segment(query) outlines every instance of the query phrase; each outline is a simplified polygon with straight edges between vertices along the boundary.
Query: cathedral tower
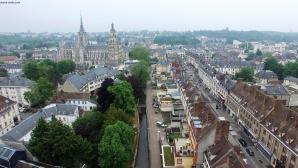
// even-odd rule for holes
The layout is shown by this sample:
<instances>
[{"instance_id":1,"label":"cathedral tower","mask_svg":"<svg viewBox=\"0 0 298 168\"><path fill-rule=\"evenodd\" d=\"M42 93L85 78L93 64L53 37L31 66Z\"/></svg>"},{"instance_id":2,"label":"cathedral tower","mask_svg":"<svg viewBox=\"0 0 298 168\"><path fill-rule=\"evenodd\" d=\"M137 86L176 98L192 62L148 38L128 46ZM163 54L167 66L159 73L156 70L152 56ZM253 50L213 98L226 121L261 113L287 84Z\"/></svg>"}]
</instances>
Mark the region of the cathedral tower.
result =
<instances>
[{"instance_id":1,"label":"cathedral tower","mask_svg":"<svg viewBox=\"0 0 298 168\"><path fill-rule=\"evenodd\" d=\"M80 21L80 28L78 34L77 41L78 45L82 46L80 47L84 47L88 44L87 33L85 31L83 24L82 17L82 16L81 14Z\"/></svg>"}]
</instances>

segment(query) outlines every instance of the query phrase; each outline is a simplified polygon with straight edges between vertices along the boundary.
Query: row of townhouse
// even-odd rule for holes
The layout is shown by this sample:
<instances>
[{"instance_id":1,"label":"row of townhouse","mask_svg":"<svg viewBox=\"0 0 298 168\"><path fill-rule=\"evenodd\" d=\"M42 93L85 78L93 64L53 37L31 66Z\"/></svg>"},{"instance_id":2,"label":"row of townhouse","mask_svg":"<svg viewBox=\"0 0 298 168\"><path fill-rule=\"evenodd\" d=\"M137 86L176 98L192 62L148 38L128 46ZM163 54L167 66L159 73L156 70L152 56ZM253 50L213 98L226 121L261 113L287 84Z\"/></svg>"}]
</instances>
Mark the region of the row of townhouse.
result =
<instances>
[{"instance_id":1,"label":"row of townhouse","mask_svg":"<svg viewBox=\"0 0 298 168\"><path fill-rule=\"evenodd\" d=\"M240 125L243 126L244 131L248 133L254 141L259 150L268 158L273 166L281 166L289 168L297 168L298 166L298 111L297 109L286 106L286 100L281 100L271 97L261 90L259 86L251 86L240 81L238 81L235 87L229 95L226 102L228 110L235 115L235 117Z\"/></svg>"},{"instance_id":2,"label":"row of townhouse","mask_svg":"<svg viewBox=\"0 0 298 168\"><path fill-rule=\"evenodd\" d=\"M296 107L287 107L287 100L279 99L275 96L271 96L262 90L260 86L251 86L240 81L236 83L220 82L221 80L216 72L209 69L201 60L197 54L188 53L185 57L187 62L191 63L197 70L199 76L202 80L205 87L210 90L210 92L214 97L219 98L220 102L224 104L229 114L242 126L244 131L251 136L251 137L260 151L268 158L273 166L282 166L292 168L298 168L298 134L297 130L298 126L298 112Z\"/></svg>"},{"instance_id":3,"label":"row of townhouse","mask_svg":"<svg viewBox=\"0 0 298 168\"><path fill-rule=\"evenodd\" d=\"M185 56L186 61L193 65L196 68L198 77L202 80L203 85L209 90L212 96L216 98L219 102L223 104L227 97L229 92L233 87L235 83L234 81L228 78L223 74L218 72L213 68L207 64L203 62L201 57L200 59L200 55L188 52Z\"/></svg>"},{"instance_id":4,"label":"row of townhouse","mask_svg":"<svg viewBox=\"0 0 298 168\"><path fill-rule=\"evenodd\" d=\"M192 167L216 168L218 167L241 168L246 168L247 164L243 161L244 157L241 154L239 148L231 145L227 140L230 123L223 117L218 116L213 110L214 110L201 94L197 84L196 78L192 73L187 71L188 64L185 63L180 66L182 71L179 75L177 73L175 78L181 95L181 100L186 112L187 123L189 132L189 137L186 139L176 139L174 144L175 158L179 158L183 162L187 158L192 157ZM223 155L218 151L212 149L217 149L222 146L226 146L229 151L227 155Z\"/></svg>"}]
</instances>

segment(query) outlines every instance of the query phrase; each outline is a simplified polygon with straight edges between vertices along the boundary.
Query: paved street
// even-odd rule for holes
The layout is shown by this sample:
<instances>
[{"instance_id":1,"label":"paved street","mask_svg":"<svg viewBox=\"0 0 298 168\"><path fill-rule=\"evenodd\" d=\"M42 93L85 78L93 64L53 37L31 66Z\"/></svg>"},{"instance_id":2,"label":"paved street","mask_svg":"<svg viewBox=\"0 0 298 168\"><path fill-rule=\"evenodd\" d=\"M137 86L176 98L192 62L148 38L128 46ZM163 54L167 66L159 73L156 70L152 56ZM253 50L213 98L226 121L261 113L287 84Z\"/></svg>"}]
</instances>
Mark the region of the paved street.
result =
<instances>
[{"instance_id":1,"label":"paved street","mask_svg":"<svg viewBox=\"0 0 298 168\"><path fill-rule=\"evenodd\" d=\"M161 155L158 132L157 133L156 119L156 115L153 109L152 104L152 89L151 82L150 80L147 84L146 91L146 104L148 123L148 133L149 143L150 167L153 168L160 168L161 166Z\"/></svg>"}]
</instances>

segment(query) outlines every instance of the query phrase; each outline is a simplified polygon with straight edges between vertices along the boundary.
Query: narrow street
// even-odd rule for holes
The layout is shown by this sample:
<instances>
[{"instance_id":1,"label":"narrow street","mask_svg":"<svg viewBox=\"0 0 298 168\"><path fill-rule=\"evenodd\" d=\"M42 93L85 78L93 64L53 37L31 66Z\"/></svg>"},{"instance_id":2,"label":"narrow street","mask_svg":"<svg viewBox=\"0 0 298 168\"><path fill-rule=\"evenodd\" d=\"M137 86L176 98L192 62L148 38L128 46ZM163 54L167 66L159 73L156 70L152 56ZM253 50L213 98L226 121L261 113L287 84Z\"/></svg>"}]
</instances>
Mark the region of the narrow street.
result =
<instances>
[{"instance_id":1,"label":"narrow street","mask_svg":"<svg viewBox=\"0 0 298 168\"><path fill-rule=\"evenodd\" d=\"M146 104L148 124L148 131L149 149L150 167L153 168L160 168L161 166L161 152L160 148L158 132L156 124L156 115L154 112L152 105L152 89L151 82L150 80L147 84L146 91Z\"/></svg>"},{"instance_id":2,"label":"narrow street","mask_svg":"<svg viewBox=\"0 0 298 168\"><path fill-rule=\"evenodd\" d=\"M191 71L196 79L194 79L195 84L196 83L200 90L203 96L208 99L209 102L215 113L219 116L225 117L230 123L231 128L230 128L233 132L237 133L237 136L230 136L232 137L234 142L238 143L243 152L246 156L248 158L247 162L251 165L257 168L266 168L266 165L269 165L269 162L253 144L249 138L243 132L241 126L236 123L226 111L220 108L216 110L216 102L211 94L203 87L203 83L200 82L199 78L200 77L195 74L193 67L188 66L187 69ZM249 148L254 151L255 155L256 156L249 156L247 153L245 148L239 144L238 140L239 138L243 138L248 144L248 148Z\"/></svg>"}]
</instances>

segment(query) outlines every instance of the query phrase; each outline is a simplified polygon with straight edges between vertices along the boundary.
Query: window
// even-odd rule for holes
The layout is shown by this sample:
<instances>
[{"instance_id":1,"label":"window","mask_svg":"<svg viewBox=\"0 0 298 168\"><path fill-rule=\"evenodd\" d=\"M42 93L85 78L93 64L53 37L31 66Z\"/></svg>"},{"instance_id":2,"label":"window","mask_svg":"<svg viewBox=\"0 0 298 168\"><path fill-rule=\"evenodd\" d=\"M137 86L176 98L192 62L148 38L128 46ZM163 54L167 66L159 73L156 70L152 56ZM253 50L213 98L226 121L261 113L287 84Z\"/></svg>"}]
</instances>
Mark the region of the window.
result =
<instances>
[{"instance_id":1,"label":"window","mask_svg":"<svg viewBox=\"0 0 298 168\"><path fill-rule=\"evenodd\" d=\"M177 164L182 164L182 159L177 159Z\"/></svg>"}]
</instances>

